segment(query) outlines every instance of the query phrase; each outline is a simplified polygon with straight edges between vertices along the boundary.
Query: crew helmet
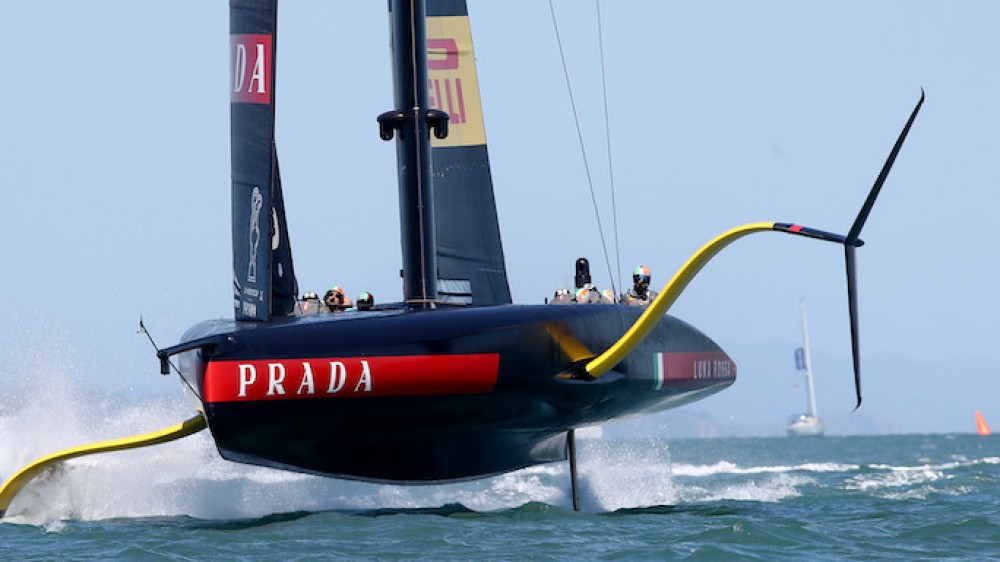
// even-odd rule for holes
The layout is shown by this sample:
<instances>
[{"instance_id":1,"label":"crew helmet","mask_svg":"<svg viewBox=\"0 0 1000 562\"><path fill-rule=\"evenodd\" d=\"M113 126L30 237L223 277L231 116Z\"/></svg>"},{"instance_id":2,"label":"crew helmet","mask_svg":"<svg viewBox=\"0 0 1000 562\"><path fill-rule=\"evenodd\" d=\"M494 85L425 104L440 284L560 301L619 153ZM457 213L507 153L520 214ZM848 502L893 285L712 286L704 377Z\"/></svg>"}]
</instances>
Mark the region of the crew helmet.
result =
<instances>
[{"instance_id":1,"label":"crew helmet","mask_svg":"<svg viewBox=\"0 0 1000 562\"><path fill-rule=\"evenodd\" d=\"M367 310L371 309L374 304L374 298L372 294L366 291L360 294L357 301L357 308L360 310Z\"/></svg>"},{"instance_id":2,"label":"crew helmet","mask_svg":"<svg viewBox=\"0 0 1000 562\"><path fill-rule=\"evenodd\" d=\"M635 268L633 272L633 279L634 283L643 282L649 284L651 279L650 272L648 266L640 265Z\"/></svg>"}]
</instances>

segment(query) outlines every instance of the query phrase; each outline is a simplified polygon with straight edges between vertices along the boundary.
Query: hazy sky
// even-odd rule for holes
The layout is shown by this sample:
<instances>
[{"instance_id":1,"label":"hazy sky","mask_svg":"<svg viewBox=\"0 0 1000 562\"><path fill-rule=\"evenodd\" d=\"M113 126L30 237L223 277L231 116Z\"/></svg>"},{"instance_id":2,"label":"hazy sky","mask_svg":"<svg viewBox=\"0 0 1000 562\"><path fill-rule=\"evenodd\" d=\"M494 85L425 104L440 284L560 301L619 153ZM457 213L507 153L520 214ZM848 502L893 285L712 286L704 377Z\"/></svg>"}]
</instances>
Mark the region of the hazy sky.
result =
<instances>
[{"instance_id":1,"label":"hazy sky","mask_svg":"<svg viewBox=\"0 0 1000 562\"><path fill-rule=\"evenodd\" d=\"M862 349L866 400L858 419L889 416L902 431L971 431L973 408L1000 424L996 253L992 250L998 204L998 72L1000 4L987 1L855 1L667 2L603 2L602 7L611 143L617 196L622 280L638 262L649 265L658 286L699 246L727 228L747 222L775 220L846 232L923 87L928 98L867 225L859 258ZM151 347L135 333L140 313L161 346L174 344L188 325L231 314L229 201L228 14L223 1L15 2L5 8L5 55L0 60L0 187L4 233L0 290L0 379L6 387L25 387L40 371L65 373L61 381L125 392L175 391L177 379L160 377ZM284 2L278 11L277 140L300 289L321 291L337 283L353 295L368 289L382 302L400 299L400 258L394 145L379 140L374 117L392 107L385 2ZM609 284L547 2L469 0L481 90L508 273L516 302L537 303L572 281L574 259L589 256L598 286ZM741 369L736 387L690 408L736 424L780 424L805 402L794 390L791 350L800 341L799 298L807 299L821 410L846 417L853 405L842 249L776 233L741 240L709 265L671 310L730 350ZM555 2L589 160L609 242L613 239L597 28L593 3L562 0Z\"/></svg>"}]
</instances>

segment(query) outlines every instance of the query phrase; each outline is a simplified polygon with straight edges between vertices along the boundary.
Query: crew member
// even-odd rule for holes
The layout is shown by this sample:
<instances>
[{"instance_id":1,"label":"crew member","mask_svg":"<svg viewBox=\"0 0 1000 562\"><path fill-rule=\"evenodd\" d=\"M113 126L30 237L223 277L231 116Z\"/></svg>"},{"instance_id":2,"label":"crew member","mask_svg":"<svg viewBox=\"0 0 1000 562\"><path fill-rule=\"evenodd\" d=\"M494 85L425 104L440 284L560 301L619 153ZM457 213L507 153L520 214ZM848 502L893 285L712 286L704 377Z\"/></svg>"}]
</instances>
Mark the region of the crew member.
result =
<instances>
[{"instance_id":1,"label":"crew member","mask_svg":"<svg viewBox=\"0 0 1000 562\"><path fill-rule=\"evenodd\" d=\"M573 296L570 290L565 288L561 288L556 290L550 304L569 304L573 302Z\"/></svg>"},{"instance_id":2,"label":"crew member","mask_svg":"<svg viewBox=\"0 0 1000 562\"><path fill-rule=\"evenodd\" d=\"M591 281L589 262L586 258L581 257L576 262L575 284L576 288L574 295L574 302L581 304L588 304L599 303L601 300L600 292Z\"/></svg>"},{"instance_id":3,"label":"crew member","mask_svg":"<svg viewBox=\"0 0 1000 562\"><path fill-rule=\"evenodd\" d=\"M346 295L342 288L335 286L328 290L324 297L324 303L329 311L343 311L352 306L350 300Z\"/></svg>"},{"instance_id":4,"label":"crew member","mask_svg":"<svg viewBox=\"0 0 1000 562\"><path fill-rule=\"evenodd\" d=\"M633 278L634 286L625 295L625 301L628 305L637 306L647 306L655 299L658 293L648 288L651 280L650 272L648 266L640 265L635 268L633 272Z\"/></svg>"},{"instance_id":5,"label":"crew member","mask_svg":"<svg viewBox=\"0 0 1000 562\"><path fill-rule=\"evenodd\" d=\"M303 294L302 298L299 302L300 314L317 314L321 312L321 303L318 294L310 291Z\"/></svg>"},{"instance_id":6,"label":"crew member","mask_svg":"<svg viewBox=\"0 0 1000 562\"><path fill-rule=\"evenodd\" d=\"M363 292L358 296L356 308L360 311L364 311L371 310L374 305L374 298L372 294L368 292Z\"/></svg>"},{"instance_id":7,"label":"crew member","mask_svg":"<svg viewBox=\"0 0 1000 562\"><path fill-rule=\"evenodd\" d=\"M596 304L601 302L602 298L598 289L591 283L585 283L584 285L576 290L575 297L575 302L579 304Z\"/></svg>"}]
</instances>

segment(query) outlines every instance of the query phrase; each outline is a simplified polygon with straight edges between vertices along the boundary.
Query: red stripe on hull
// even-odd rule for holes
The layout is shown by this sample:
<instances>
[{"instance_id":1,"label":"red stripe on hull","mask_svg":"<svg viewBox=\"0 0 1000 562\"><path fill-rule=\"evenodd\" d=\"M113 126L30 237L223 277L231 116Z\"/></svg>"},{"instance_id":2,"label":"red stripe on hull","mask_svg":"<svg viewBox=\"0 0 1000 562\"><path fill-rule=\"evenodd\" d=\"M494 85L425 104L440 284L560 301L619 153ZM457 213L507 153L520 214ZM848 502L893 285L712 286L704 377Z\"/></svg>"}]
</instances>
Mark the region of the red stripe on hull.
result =
<instances>
[{"instance_id":1,"label":"red stripe on hull","mask_svg":"<svg viewBox=\"0 0 1000 562\"><path fill-rule=\"evenodd\" d=\"M498 376L499 354L468 354L463 355L384 356L365 357L214 361L208 363L204 379L204 399L207 403L299 399L477 394L492 392Z\"/></svg>"},{"instance_id":2,"label":"red stripe on hull","mask_svg":"<svg viewBox=\"0 0 1000 562\"><path fill-rule=\"evenodd\" d=\"M717 379L736 379L736 365L724 351L703 351L701 352L671 352L659 354L660 367L664 380L694 380Z\"/></svg>"}]
</instances>

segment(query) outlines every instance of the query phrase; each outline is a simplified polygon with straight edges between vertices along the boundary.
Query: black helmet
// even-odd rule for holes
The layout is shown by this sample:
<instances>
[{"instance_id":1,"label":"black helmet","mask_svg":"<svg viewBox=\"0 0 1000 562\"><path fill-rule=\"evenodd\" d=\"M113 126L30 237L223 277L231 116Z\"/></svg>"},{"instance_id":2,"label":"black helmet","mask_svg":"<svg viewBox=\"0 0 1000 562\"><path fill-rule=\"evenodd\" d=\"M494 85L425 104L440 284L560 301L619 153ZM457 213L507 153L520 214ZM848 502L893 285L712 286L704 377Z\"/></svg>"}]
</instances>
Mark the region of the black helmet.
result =
<instances>
[{"instance_id":1,"label":"black helmet","mask_svg":"<svg viewBox=\"0 0 1000 562\"><path fill-rule=\"evenodd\" d=\"M368 310L372 308L374 304L374 299L372 294L366 291L360 294L357 300L357 305L356 305L359 310Z\"/></svg>"}]
</instances>

